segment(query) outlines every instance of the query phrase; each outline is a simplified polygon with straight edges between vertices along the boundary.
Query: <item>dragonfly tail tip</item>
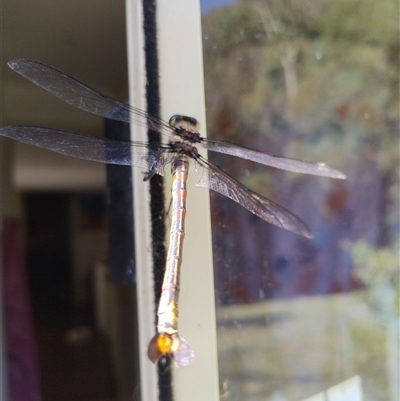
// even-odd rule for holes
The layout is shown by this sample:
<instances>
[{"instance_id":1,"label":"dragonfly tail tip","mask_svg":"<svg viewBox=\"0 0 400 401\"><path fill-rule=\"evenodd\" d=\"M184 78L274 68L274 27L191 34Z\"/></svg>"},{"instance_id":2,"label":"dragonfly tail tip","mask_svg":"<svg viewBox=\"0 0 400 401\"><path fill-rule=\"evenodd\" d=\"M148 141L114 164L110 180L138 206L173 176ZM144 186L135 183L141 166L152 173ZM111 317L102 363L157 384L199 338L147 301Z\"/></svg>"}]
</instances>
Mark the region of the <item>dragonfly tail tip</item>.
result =
<instances>
[{"instance_id":1,"label":"dragonfly tail tip","mask_svg":"<svg viewBox=\"0 0 400 401\"><path fill-rule=\"evenodd\" d=\"M150 361L155 364L162 356L163 355L159 348L157 344L159 335L157 332L156 334L151 340L148 346L147 354Z\"/></svg>"}]
</instances>

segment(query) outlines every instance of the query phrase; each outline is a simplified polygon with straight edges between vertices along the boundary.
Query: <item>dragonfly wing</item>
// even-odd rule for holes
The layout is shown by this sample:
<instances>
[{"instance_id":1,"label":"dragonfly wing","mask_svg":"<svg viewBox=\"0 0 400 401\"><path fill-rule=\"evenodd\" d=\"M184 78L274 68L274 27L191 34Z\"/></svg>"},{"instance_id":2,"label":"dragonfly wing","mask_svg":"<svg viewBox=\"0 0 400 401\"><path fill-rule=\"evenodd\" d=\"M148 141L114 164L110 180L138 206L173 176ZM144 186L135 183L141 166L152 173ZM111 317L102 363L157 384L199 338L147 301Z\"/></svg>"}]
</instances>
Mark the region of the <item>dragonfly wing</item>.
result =
<instances>
[{"instance_id":1,"label":"dragonfly wing","mask_svg":"<svg viewBox=\"0 0 400 401\"><path fill-rule=\"evenodd\" d=\"M237 181L211 163L202 160L202 164L206 164L206 166L203 165L201 177L197 185L211 189L227 197L236 202L251 212L267 222L274 225L294 232L308 238L312 238L312 234L302 221L290 212L277 204L251 191L242 185Z\"/></svg>"},{"instance_id":2,"label":"dragonfly wing","mask_svg":"<svg viewBox=\"0 0 400 401\"><path fill-rule=\"evenodd\" d=\"M172 357L174 361L176 367L180 368L188 366L193 360L195 356L193 351L190 345L184 338L180 336L176 336L175 340L178 344L178 346L174 350L172 354Z\"/></svg>"},{"instance_id":3,"label":"dragonfly wing","mask_svg":"<svg viewBox=\"0 0 400 401\"><path fill-rule=\"evenodd\" d=\"M78 81L64 73L44 64L29 60L19 59L8 62L9 67L33 83L46 90L69 104L91 113L108 118L141 126L169 135L173 133L168 124L154 117L150 116L145 112L139 109L132 107L125 103L120 102L97 91Z\"/></svg>"},{"instance_id":4,"label":"dragonfly wing","mask_svg":"<svg viewBox=\"0 0 400 401\"><path fill-rule=\"evenodd\" d=\"M149 150L144 144L134 144L130 142L117 141L106 139L102 139L44 127L26 126L15 126L0 128L0 136L10 138L20 142L44 148L58 153L77 158L110 164L125 165L132 165L146 170L150 170L160 175L164 175L164 164L162 154L162 149L158 151Z\"/></svg>"},{"instance_id":5,"label":"dragonfly wing","mask_svg":"<svg viewBox=\"0 0 400 401\"><path fill-rule=\"evenodd\" d=\"M253 161L265 165L288 171L327 177L338 179L347 179L346 175L339 171L329 167L324 163L311 163L292 159L277 157L238 146L226 142L204 139L201 142L202 146L209 150L234 156Z\"/></svg>"}]
</instances>

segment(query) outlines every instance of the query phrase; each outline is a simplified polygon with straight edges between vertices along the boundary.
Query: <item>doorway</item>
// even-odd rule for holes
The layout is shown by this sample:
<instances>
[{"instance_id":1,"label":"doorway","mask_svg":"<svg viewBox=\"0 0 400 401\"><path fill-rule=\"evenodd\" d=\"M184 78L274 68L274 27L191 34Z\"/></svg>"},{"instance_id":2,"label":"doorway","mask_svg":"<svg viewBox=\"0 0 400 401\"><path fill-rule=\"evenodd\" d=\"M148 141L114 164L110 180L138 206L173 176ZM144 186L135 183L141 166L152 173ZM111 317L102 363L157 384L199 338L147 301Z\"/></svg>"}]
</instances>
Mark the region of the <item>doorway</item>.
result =
<instances>
[{"instance_id":1,"label":"doorway","mask_svg":"<svg viewBox=\"0 0 400 401\"><path fill-rule=\"evenodd\" d=\"M67 193L27 193L24 198L27 226L26 225L27 241L26 246L29 281L33 307L36 314L51 309L56 312L66 311L71 305L72 295L71 270L71 254L70 227L69 223L71 195Z\"/></svg>"}]
</instances>

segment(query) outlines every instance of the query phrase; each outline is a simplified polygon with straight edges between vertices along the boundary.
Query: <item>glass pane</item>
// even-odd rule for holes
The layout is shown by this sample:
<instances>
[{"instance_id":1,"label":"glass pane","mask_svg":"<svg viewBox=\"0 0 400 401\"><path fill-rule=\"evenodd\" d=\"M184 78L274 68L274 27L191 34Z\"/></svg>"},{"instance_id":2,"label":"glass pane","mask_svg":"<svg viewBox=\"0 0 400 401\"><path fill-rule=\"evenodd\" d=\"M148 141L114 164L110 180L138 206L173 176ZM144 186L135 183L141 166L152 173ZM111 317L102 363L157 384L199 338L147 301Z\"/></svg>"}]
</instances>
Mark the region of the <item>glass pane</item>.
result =
<instances>
[{"instance_id":1,"label":"glass pane","mask_svg":"<svg viewBox=\"0 0 400 401\"><path fill-rule=\"evenodd\" d=\"M222 400L228 400L321 400L370 400L398 400L399 280L398 268L399 228L398 57L398 4L393 0L284 1L279 0L215 2L203 1L203 43L208 134L211 138L224 140L273 155L324 163L347 174L347 181L287 172L230 156L209 152L209 159L251 189L288 209L302 220L314 235L309 239L268 224L227 198L212 192L212 222L218 325L219 369Z\"/></svg>"}]
</instances>

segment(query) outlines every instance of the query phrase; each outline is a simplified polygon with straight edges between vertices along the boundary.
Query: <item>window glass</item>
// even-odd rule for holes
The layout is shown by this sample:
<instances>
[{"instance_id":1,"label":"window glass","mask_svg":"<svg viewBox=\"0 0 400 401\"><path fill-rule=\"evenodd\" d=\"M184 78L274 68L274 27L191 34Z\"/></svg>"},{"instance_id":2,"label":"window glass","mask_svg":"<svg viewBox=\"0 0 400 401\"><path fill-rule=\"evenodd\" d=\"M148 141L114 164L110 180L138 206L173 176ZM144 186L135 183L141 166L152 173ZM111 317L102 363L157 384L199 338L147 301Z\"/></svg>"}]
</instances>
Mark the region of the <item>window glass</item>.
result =
<instances>
[{"instance_id":1,"label":"window glass","mask_svg":"<svg viewBox=\"0 0 400 401\"><path fill-rule=\"evenodd\" d=\"M252 190L283 206L301 219L314 235L309 239L266 223L236 203L218 194L211 193L213 243L217 312L219 369L222 398L228 400L305 400L315 395L315 400L333 400L341 394L347 394L348 400L398 400L399 280L398 267L399 235L398 50L398 5L394 0L372 1L343 0L303 1L202 1L203 44L208 136L274 155L314 162L324 162L348 175L347 181L287 172L234 157L210 152L209 159Z\"/></svg>"}]
</instances>

